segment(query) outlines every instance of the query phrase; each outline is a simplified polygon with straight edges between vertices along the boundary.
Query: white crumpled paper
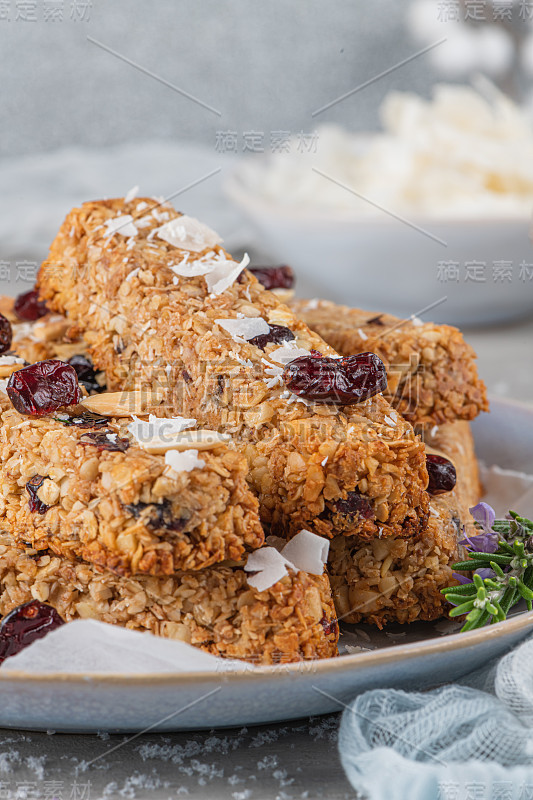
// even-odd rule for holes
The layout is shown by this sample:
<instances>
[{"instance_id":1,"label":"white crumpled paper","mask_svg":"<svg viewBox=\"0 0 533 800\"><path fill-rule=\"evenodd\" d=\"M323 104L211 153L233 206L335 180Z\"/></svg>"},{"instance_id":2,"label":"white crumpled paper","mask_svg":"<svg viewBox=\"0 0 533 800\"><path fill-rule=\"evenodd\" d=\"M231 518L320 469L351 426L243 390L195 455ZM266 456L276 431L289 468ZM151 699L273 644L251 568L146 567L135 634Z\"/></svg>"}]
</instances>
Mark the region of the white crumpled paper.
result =
<instances>
[{"instance_id":1,"label":"white crumpled paper","mask_svg":"<svg viewBox=\"0 0 533 800\"><path fill-rule=\"evenodd\" d=\"M60 673L71 674L103 673L108 674L156 674L190 672L250 670L251 665L245 662L219 658L183 642L135 631L93 620L78 620L59 627L17 654L7 659L0 668L3 673L14 670L40 674Z\"/></svg>"}]
</instances>

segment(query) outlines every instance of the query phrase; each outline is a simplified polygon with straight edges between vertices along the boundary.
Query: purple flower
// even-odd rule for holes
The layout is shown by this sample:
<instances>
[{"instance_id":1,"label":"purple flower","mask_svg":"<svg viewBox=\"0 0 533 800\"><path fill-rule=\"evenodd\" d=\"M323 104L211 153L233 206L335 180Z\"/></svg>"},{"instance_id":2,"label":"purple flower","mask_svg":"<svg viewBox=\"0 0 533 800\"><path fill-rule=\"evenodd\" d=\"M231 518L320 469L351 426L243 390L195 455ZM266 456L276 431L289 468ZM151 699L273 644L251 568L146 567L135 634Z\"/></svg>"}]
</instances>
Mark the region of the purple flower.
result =
<instances>
[{"instance_id":1,"label":"purple flower","mask_svg":"<svg viewBox=\"0 0 533 800\"><path fill-rule=\"evenodd\" d=\"M498 548L498 535L495 533L485 532L485 533L470 537L467 535L459 543L468 549L474 552L495 553Z\"/></svg>"},{"instance_id":2,"label":"purple flower","mask_svg":"<svg viewBox=\"0 0 533 800\"><path fill-rule=\"evenodd\" d=\"M465 585L463 584L473 583L472 579L469 578L459 573L453 572L452 575L459 583Z\"/></svg>"},{"instance_id":3,"label":"purple flower","mask_svg":"<svg viewBox=\"0 0 533 800\"><path fill-rule=\"evenodd\" d=\"M481 502L469 509L470 513L474 519L476 523L478 523L486 533L492 532L492 527L496 518L495 510L487 503Z\"/></svg>"},{"instance_id":4,"label":"purple flower","mask_svg":"<svg viewBox=\"0 0 533 800\"><path fill-rule=\"evenodd\" d=\"M494 579L496 576L495 571L490 568L480 568L476 570L475 571L483 580L487 578Z\"/></svg>"}]
</instances>

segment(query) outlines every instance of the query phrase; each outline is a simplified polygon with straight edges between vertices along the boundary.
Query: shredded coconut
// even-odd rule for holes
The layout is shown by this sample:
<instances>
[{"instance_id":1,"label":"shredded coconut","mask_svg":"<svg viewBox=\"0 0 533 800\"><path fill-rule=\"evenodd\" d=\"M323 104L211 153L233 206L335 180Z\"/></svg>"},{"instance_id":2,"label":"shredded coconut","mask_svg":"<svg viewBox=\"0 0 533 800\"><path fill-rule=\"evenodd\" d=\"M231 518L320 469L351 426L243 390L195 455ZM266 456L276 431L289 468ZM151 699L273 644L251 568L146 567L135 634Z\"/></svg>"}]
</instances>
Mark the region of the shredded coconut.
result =
<instances>
[{"instance_id":1,"label":"shredded coconut","mask_svg":"<svg viewBox=\"0 0 533 800\"><path fill-rule=\"evenodd\" d=\"M268 323L261 317L239 318L241 319L215 319L216 323L231 335L236 342L248 341L259 335L267 334L270 330Z\"/></svg>"},{"instance_id":2,"label":"shredded coconut","mask_svg":"<svg viewBox=\"0 0 533 800\"><path fill-rule=\"evenodd\" d=\"M268 358L277 363L285 365L299 357L312 355L309 351L303 348L299 347L293 342L289 342L274 350L268 354Z\"/></svg>"},{"instance_id":3,"label":"shredded coconut","mask_svg":"<svg viewBox=\"0 0 533 800\"><path fill-rule=\"evenodd\" d=\"M138 232L136 225L134 223L133 218L130 214L126 214L108 220L104 223L106 230L106 235L110 237L119 232L122 236L129 237L136 237Z\"/></svg>"},{"instance_id":4,"label":"shredded coconut","mask_svg":"<svg viewBox=\"0 0 533 800\"><path fill-rule=\"evenodd\" d=\"M245 254L241 262L237 263L231 260L220 262L213 271L206 275L206 281L208 290L210 294L217 295L221 294L233 285L243 270L247 267L250 262L249 254Z\"/></svg>"},{"instance_id":5,"label":"shredded coconut","mask_svg":"<svg viewBox=\"0 0 533 800\"><path fill-rule=\"evenodd\" d=\"M159 418L150 413L148 421L142 420L133 415L133 422L127 426L128 432L133 436L135 440L141 444L145 443L155 438L160 439L164 441L166 437L172 437L179 433L196 425L196 419L183 417Z\"/></svg>"},{"instance_id":6,"label":"shredded coconut","mask_svg":"<svg viewBox=\"0 0 533 800\"><path fill-rule=\"evenodd\" d=\"M170 450L165 453L165 463L170 470L177 473L184 472L189 472L197 468L201 468L205 467L205 461L198 458L198 450L191 449L183 451Z\"/></svg>"},{"instance_id":7,"label":"shredded coconut","mask_svg":"<svg viewBox=\"0 0 533 800\"><path fill-rule=\"evenodd\" d=\"M269 588L284 577L290 570L295 572L302 571L317 575L322 575L329 551L329 541L304 529L286 544L280 551L274 546L263 547L250 554L244 567L244 571L258 573L248 578L248 584L260 591ZM275 546L279 543L275 536L266 541L272 541Z\"/></svg>"},{"instance_id":8,"label":"shredded coconut","mask_svg":"<svg viewBox=\"0 0 533 800\"><path fill-rule=\"evenodd\" d=\"M139 186L137 185L133 187L126 193L126 194L124 198L124 203L128 203L133 201L137 195L139 191ZM138 206L137 209L138 211Z\"/></svg>"},{"instance_id":9,"label":"shredded coconut","mask_svg":"<svg viewBox=\"0 0 533 800\"><path fill-rule=\"evenodd\" d=\"M159 238L180 249L196 252L200 252L204 250L208 247L212 247L219 244L223 241L215 232L195 218L185 215L183 215L168 222L160 227L156 232Z\"/></svg>"}]
</instances>

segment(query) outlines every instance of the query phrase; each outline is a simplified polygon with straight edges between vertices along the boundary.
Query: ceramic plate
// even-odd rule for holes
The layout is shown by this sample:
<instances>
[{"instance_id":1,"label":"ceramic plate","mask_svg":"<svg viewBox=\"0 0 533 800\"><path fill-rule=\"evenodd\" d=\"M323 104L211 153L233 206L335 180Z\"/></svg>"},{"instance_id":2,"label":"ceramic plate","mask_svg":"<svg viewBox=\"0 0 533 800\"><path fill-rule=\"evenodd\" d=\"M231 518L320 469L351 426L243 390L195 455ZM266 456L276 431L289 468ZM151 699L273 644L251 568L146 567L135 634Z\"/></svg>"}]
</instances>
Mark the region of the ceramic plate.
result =
<instances>
[{"instance_id":1,"label":"ceramic plate","mask_svg":"<svg viewBox=\"0 0 533 800\"><path fill-rule=\"evenodd\" d=\"M533 628L533 611L516 614L504 622L465 634L457 633L458 626L450 621L390 627L386 632L378 632L366 625L345 626L341 657L317 662L273 667L255 668L239 673L220 672L130 676L122 675L31 675L15 672L0 674L0 727L93 733L97 731L130 732L153 730L168 731L248 725L287 720L339 710L359 692L371 688L390 686L419 689L456 679L504 652L527 636ZM488 464L533 473L533 409L511 401L493 400L491 414L483 416L473 424L479 456ZM354 651L354 644L368 649Z\"/></svg>"}]
</instances>

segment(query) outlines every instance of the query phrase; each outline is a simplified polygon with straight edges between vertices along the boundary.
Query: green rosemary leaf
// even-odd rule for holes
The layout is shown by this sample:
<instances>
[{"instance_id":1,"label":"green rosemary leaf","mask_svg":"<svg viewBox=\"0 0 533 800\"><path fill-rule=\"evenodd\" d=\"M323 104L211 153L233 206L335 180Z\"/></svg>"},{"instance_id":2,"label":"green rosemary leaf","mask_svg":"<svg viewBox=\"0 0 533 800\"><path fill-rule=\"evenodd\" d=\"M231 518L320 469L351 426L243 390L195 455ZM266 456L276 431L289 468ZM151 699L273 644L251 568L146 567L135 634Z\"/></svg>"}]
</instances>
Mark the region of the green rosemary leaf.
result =
<instances>
[{"instance_id":1,"label":"green rosemary leaf","mask_svg":"<svg viewBox=\"0 0 533 800\"><path fill-rule=\"evenodd\" d=\"M461 595L475 594L475 587L473 583L463 584L454 586L450 586L440 590L444 593L453 592L453 593Z\"/></svg>"},{"instance_id":2,"label":"green rosemary leaf","mask_svg":"<svg viewBox=\"0 0 533 800\"><path fill-rule=\"evenodd\" d=\"M448 613L451 618L455 617L460 616L473 610L474 606L475 598L471 598L473 599L469 600L454 608Z\"/></svg>"}]
</instances>

